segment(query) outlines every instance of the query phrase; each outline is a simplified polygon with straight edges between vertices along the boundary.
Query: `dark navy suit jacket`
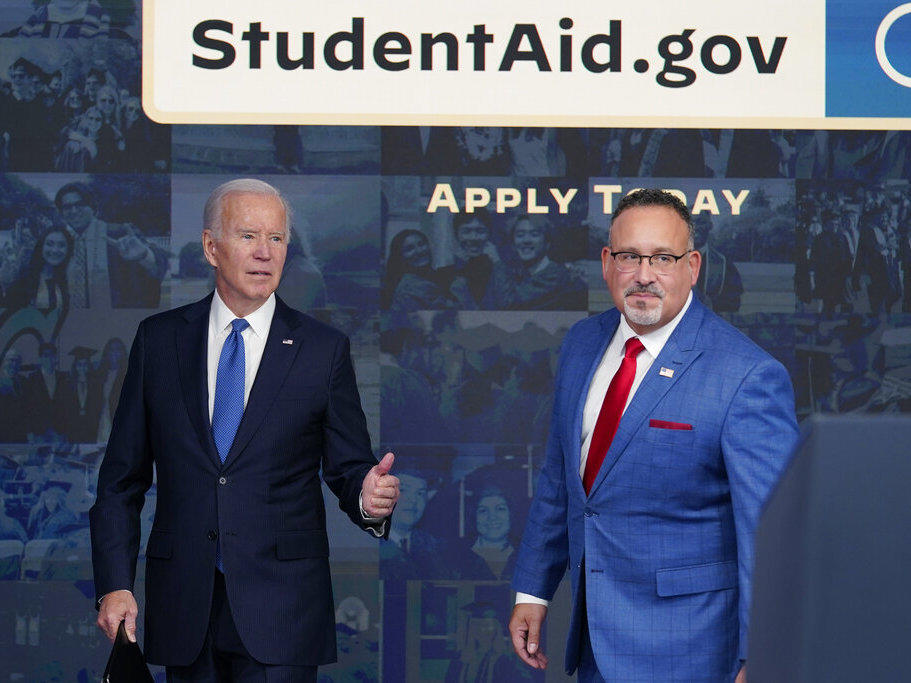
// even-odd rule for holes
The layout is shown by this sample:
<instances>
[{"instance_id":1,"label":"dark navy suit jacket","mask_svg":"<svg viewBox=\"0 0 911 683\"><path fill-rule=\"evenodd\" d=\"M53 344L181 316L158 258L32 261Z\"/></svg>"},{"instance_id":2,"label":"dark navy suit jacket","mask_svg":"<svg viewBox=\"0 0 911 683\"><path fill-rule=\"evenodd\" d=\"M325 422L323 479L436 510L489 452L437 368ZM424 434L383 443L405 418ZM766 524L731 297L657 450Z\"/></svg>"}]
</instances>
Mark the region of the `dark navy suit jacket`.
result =
<instances>
[{"instance_id":1,"label":"dark navy suit jacket","mask_svg":"<svg viewBox=\"0 0 911 683\"><path fill-rule=\"evenodd\" d=\"M763 504L790 456L798 438L790 379L783 366L694 298L630 401L588 497L583 489L580 470L582 415L591 379L618 325L620 313L615 309L575 324L564 341L557 375L552 424L545 459L518 556L512 587L519 591L550 600L567 567L570 571L574 601L565 665L570 673L578 664L582 618L587 616L591 642L600 672L609 681L730 681L747 655L747 630L755 528Z\"/></svg>"},{"instance_id":2,"label":"dark navy suit jacket","mask_svg":"<svg viewBox=\"0 0 911 683\"><path fill-rule=\"evenodd\" d=\"M350 358L348 340L342 333L290 308L278 299L264 352L239 429L225 463L221 464L212 438L208 413L206 346L211 295L202 301L145 319L137 331L106 454L100 470L96 504L90 510L96 595L133 587L140 536L140 511L155 468L157 475L157 509L146 552L145 650L149 662L177 666L190 664L200 652L207 629L215 569L216 539L220 539L229 601L240 637L253 658L268 664L316 665L335 661L334 608L330 582L329 551L319 471L353 522L365 528L359 509L359 495L365 474L375 464Z\"/></svg>"}]
</instances>

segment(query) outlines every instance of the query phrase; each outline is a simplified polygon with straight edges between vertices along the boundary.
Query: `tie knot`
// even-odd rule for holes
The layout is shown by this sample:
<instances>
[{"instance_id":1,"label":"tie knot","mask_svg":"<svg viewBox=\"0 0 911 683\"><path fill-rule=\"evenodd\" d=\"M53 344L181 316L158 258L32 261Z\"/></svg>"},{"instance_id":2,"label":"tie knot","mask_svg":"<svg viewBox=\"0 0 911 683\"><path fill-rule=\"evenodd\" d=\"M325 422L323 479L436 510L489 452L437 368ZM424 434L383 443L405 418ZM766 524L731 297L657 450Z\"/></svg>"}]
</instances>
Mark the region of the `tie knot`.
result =
<instances>
[{"instance_id":1,"label":"tie knot","mask_svg":"<svg viewBox=\"0 0 911 683\"><path fill-rule=\"evenodd\" d=\"M232 321L232 332L240 333L248 327L249 323L245 319L241 318L237 318Z\"/></svg>"},{"instance_id":2,"label":"tie knot","mask_svg":"<svg viewBox=\"0 0 911 683\"><path fill-rule=\"evenodd\" d=\"M644 346L638 337L630 337L625 344L625 357L635 359L642 350L644 350Z\"/></svg>"}]
</instances>

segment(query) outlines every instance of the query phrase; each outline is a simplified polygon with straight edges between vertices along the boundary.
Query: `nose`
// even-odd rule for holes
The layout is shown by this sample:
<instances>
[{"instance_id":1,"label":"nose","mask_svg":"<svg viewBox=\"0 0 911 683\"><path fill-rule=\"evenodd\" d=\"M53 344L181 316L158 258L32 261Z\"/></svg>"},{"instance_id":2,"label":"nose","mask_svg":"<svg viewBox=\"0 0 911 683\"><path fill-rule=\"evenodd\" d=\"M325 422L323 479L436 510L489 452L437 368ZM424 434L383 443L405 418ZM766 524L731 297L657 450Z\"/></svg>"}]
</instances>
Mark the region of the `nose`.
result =
<instances>
[{"instance_id":1,"label":"nose","mask_svg":"<svg viewBox=\"0 0 911 683\"><path fill-rule=\"evenodd\" d=\"M257 241L253 254L254 258L266 261L270 260L272 256L268 239L262 239Z\"/></svg>"},{"instance_id":2,"label":"nose","mask_svg":"<svg viewBox=\"0 0 911 683\"><path fill-rule=\"evenodd\" d=\"M654 281L654 274L651 268L650 262L648 258L641 258L638 266L635 271L635 278L638 283L646 284Z\"/></svg>"}]
</instances>

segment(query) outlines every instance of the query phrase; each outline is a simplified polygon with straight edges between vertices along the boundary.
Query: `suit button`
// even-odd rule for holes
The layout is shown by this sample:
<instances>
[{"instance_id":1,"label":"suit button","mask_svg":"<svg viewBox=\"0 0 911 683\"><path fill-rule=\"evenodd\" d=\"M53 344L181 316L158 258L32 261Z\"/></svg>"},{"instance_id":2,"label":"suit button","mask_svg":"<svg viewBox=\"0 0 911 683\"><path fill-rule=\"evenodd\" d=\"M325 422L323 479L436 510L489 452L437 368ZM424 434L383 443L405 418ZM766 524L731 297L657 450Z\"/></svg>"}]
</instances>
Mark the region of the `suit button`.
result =
<instances>
[{"instance_id":1,"label":"suit button","mask_svg":"<svg viewBox=\"0 0 911 683\"><path fill-rule=\"evenodd\" d=\"M207 535L208 539L212 541L216 540L218 536L218 532L214 530L210 530Z\"/></svg>"},{"instance_id":2,"label":"suit button","mask_svg":"<svg viewBox=\"0 0 911 683\"><path fill-rule=\"evenodd\" d=\"M218 483L221 485L226 485L227 483L227 478L223 476L222 476L218 479Z\"/></svg>"}]
</instances>

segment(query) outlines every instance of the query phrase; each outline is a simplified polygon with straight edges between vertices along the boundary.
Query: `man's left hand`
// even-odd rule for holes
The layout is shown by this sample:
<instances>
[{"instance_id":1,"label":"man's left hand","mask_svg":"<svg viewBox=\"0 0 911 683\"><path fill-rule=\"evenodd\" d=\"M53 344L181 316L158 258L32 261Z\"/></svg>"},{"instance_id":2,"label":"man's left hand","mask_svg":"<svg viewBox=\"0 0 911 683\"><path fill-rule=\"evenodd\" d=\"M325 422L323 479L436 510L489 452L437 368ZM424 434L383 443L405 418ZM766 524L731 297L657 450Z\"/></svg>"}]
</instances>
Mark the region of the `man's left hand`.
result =
<instances>
[{"instance_id":1,"label":"man's left hand","mask_svg":"<svg viewBox=\"0 0 911 683\"><path fill-rule=\"evenodd\" d=\"M746 669L745 664L740 670L737 675L735 679L735 683L747 683L746 673Z\"/></svg>"},{"instance_id":2,"label":"man's left hand","mask_svg":"<svg viewBox=\"0 0 911 683\"><path fill-rule=\"evenodd\" d=\"M390 452L385 454L382 460L369 471L365 477L362 486L362 505L365 513L371 518L382 518L388 516L392 511L399 497L399 479L389 473L394 461L394 454Z\"/></svg>"}]
</instances>

